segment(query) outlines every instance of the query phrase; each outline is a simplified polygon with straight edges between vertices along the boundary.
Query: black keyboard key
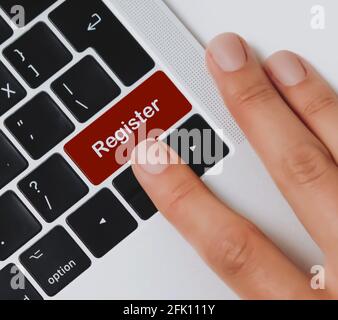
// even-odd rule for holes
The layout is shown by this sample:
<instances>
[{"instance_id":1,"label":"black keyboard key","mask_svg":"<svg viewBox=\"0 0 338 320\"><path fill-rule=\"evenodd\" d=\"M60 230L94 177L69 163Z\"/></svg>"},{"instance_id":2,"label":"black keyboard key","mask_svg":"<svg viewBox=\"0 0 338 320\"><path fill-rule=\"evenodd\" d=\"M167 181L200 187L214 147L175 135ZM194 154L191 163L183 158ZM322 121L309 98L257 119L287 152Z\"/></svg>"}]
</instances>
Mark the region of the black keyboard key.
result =
<instances>
[{"instance_id":1,"label":"black keyboard key","mask_svg":"<svg viewBox=\"0 0 338 320\"><path fill-rule=\"evenodd\" d=\"M26 278L15 264L8 265L0 271L0 299L1 301L5 300L10 301L17 301L44 300L41 296L32 285Z\"/></svg>"},{"instance_id":2,"label":"black keyboard key","mask_svg":"<svg viewBox=\"0 0 338 320\"><path fill-rule=\"evenodd\" d=\"M133 84L154 67L154 63L152 59L113 14L109 8L100 0L93 0L89 1L82 1L80 6L77 1L66 1L50 14L50 18L57 27L77 50L81 52L90 47L94 48L116 74L125 85L129 86Z\"/></svg>"},{"instance_id":3,"label":"black keyboard key","mask_svg":"<svg viewBox=\"0 0 338 320\"><path fill-rule=\"evenodd\" d=\"M141 218L141 219L146 220L150 218L158 211L135 177L130 166L116 178L114 179L113 184L114 186L133 209Z\"/></svg>"},{"instance_id":4,"label":"black keyboard key","mask_svg":"<svg viewBox=\"0 0 338 320\"><path fill-rule=\"evenodd\" d=\"M31 29L4 50L4 54L7 59L32 88L37 88L72 60L72 55L48 27L43 23L38 23Z\"/></svg>"},{"instance_id":5,"label":"black keyboard key","mask_svg":"<svg viewBox=\"0 0 338 320\"><path fill-rule=\"evenodd\" d=\"M21 201L11 190L0 197L0 261L4 261L11 255L40 232L41 228L39 223L32 215Z\"/></svg>"},{"instance_id":6,"label":"black keyboard key","mask_svg":"<svg viewBox=\"0 0 338 320\"><path fill-rule=\"evenodd\" d=\"M106 254L135 230L137 229L137 222L129 213L109 189L103 189L67 219L68 223L93 254L95 257L100 258Z\"/></svg>"},{"instance_id":7,"label":"black keyboard key","mask_svg":"<svg viewBox=\"0 0 338 320\"><path fill-rule=\"evenodd\" d=\"M47 222L52 222L64 213L81 199L88 193L88 188L64 159L59 154L55 154L25 178L19 182L19 187L26 197L40 214Z\"/></svg>"},{"instance_id":8,"label":"black keyboard key","mask_svg":"<svg viewBox=\"0 0 338 320\"><path fill-rule=\"evenodd\" d=\"M2 44L3 43L13 35L13 31L12 29L2 17L0 15L0 44Z\"/></svg>"},{"instance_id":9,"label":"black keyboard key","mask_svg":"<svg viewBox=\"0 0 338 320\"><path fill-rule=\"evenodd\" d=\"M0 130L0 151L1 149L0 156L0 189L2 188L10 182L26 169L28 165L27 161L23 157Z\"/></svg>"},{"instance_id":10,"label":"black keyboard key","mask_svg":"<svg viewBox=\"0 0 338 320\"><path fill-rule=\"evenodd\" d=\"M87 56L78 63L52 84L52 88L54 91L67 107L80 122L85 122L102 109L110 102L122 93L120 89L93 57Z\"/></svg>"},{"instance_id":11,"label":"black keyboard key","mask_svg":"<svg viewBox=\"0 0 338 320\"><path fill-rule=\"evenodd\" d=\"M0 116L2 115L14 106L23 99L26 95L26 91L21 85L8 70L4 65L4 64L0 62Z\"/></svg>"},{"instance_id":12,"label":"black keyboard key","mask_svg":"<svg viewBox=\"0 0 338 320\"><path fill-rule=\"evenodd\" d=\"M62 227L58 226L41 239L29 249L20 256L20 261L41 287L49 296L54 296L76 279L86 270L92 265L90 260L76 243Z\"/></svg>"},{"instance_id":13,"label":"black keyboard key","mask_svg":"<svg viewBox=\"0 0 338 320\"><path fill-rule=\"evenodd\" d=\"M229 148L220 138L204 119L199 115L194 115L181 126L178 130L174 130L166 140L166 141L192 169L199 177L203 176L207 171L218 163L222 159L229 154Z\"/></svg>"},{"instance_id":14,"label":"black keyboard key","mask_svg":"<svg viewBox=\"0 0 338 320\"><path fill-rule=\"evenodd\" d=\"M75 127L72 123L60 109L47 93L43 92L36 96L6 120L5 124L15 137L31 156L35 160L40 158L53 148L60 142L73 132Z\"/></svg>"},{"instance_id":15,"label":"black keyboard key","mask_svg":"<svg viewBox=\"0 0 338 320\"><path fill-rule=\"evenodd\" d=\"M10 18L13 19L14 17L17 13L17 11L10 12L12 11L11 9L18 5L23 7L24 8L25 16L25 24L27 24L48 8L50 6L58 0L1 0L0 5Z\"/></svg>"}]
</instances>

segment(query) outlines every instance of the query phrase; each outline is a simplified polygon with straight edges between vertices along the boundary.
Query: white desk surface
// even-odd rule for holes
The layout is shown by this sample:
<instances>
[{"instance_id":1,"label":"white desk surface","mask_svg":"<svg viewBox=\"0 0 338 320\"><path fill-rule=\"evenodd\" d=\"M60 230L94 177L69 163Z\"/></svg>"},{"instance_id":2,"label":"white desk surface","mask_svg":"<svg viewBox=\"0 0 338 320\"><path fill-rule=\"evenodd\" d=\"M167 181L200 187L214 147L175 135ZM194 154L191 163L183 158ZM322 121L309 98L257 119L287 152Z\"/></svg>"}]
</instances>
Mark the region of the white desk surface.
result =
<instances>
[{"instance_id":1,"label":"white desk surface","mask_svg":"<svg viewBox=\"0 0 338 320\"><path fill-rule=\"evenodd\" d=\"M292 50L304 56L319 69L334 86L338 89L338 77L336 76L338 68L338 49L336 32L338 28L338 20L336 16L338 9L338 1L318 0L244 0L164 0L200 42L204 45L216 35L222 32L229 31L239 33L248 40L250 44L256 48L263 59L275 51L282 49ZM325 30L312 30L311 25L312 16L311 9L316 5L321 5L325 8L326 26Z\"/></svg>"}]
</instances>

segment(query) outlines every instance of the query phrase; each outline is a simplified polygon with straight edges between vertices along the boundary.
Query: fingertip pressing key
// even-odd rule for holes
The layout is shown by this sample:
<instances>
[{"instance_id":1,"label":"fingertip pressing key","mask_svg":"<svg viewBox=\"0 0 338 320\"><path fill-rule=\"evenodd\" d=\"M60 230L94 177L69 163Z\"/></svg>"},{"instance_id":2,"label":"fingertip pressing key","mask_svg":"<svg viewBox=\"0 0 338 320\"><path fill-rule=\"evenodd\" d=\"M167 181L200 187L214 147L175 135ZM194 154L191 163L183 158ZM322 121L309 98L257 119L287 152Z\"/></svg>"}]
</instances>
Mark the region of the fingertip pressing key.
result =
<instances>
[{"instance_id":1,"label":"fingertip pressing key","mask_svg":"<svg viewBox=\"0 0 338 320\"><path fill-rule=\"evenodd\" d=\"M132 153L131 160L132 164L138 166L143 171L148 174L153 175L158 175L164 172L168 167L170 162L170 152L168 146L162 142L154 139L147 139L136 146Z\"/></svg>"}]
</instances>

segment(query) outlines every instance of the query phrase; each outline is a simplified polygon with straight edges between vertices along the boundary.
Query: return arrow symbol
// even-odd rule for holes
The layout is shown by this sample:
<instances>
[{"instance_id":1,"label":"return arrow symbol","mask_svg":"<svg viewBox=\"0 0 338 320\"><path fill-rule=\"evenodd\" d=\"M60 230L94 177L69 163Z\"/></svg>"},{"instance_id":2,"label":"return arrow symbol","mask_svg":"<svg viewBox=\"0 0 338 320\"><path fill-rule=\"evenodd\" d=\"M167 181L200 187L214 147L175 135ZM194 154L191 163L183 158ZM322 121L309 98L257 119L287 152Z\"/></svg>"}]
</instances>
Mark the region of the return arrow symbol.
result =
<instances>
[{"instance_id":1,"label":"return arrow symbol","mask_svg":"<svg viewBox=\"0 0 338 320\"><path fill-rule=\"evenodd\" d=\"M101 23L102 20L100 16L96 13L91 16L92 18L96 18L96 21L93 23L90 22L88 26L87 31L91 32L92 31L96 31L96 26Z\"/></svg>"}]
</instances>

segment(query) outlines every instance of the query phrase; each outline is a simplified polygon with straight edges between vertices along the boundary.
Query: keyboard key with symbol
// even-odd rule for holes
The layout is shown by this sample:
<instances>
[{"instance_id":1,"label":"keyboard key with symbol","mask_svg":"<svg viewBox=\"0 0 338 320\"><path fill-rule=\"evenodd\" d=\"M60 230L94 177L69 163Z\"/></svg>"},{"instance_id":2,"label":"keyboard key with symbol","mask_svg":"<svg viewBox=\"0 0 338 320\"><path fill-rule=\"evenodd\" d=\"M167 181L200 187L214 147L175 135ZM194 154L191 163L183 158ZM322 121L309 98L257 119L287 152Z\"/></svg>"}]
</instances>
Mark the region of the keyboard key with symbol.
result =
<instances>
[{"instance_id":1,"label":"keyboard key with symbol","mask_svg":"<svg viewBox=\"0 0 338 320\"><path fill-rule=\"evenodd\" d=\"M88 188L82 180L78 176L64 159L58 153L50 158L25 178L18 184L20 189L44 219L48 222L52 222L74 205L88 193Z\"/></svg>"},{"instance_id":2,"label":"keyboard key with symbol","mask_svg":"<svg viewBox=\"0 0 338 320\"><path fill-rule=\"evenodd\" d=\"M129 213L109 189L103 189L67 219L68 223L93 254L96 258L101 258L134 231L137 227L137 222Z\"/></svg>"},{"instance_id":3,"label":"keyboard key with symbol","mask_svg":"<svg viewBox=\"0 0 338 320\"><path fill-rule=\"evenodd\" d=\"M113 14L105 4L101 0L81 1L81 11L76 1L66 1L50 14L50 18L57 27L77 50L81 52L90 47L94 48L102 58L115 73L125 85L129 86L133 84L151 70L154 66L153 60Z\"/></svg>"},{"instance_id":4,"label":"keyboard key with symbol","mask_svg":"<svg viewBox=\"0 0 338 320\"><path fill-rule=\"evenodd\" d=\"M87 56L78 63L52 84L52 88L54 91L67 107L79 121L83 123L89 119L103 108L120 94L121 90L92 56Z\"/></svg>"},{"instance_id":5,"label":"keyboard key with symbol","mask_svg":"<svg viewBox=\"0 0 338 320\"><path fill-rule=\"evenodd\" d=\"M2 44L13 35L13 31L12 29L0 15L0 44Z\"/></svg>"},{"instance_id":6,"label":"keyboard key with symbol","mask_svg":"<svg viewBox=\"0 0 338 320\"><path fill-rule=\"evenodd\" d=\"M1 207L0 216L0 261L4 261L37 234L41 231L41 226L14 192L9 191L0 197L0 209Z\"/></svg>"},{"instance_id":7,"label":"keyboard key with symbol","mask_svg":"<svg viewBox=\"0 0 338 320\"><path fill-rule=\"evenodd\" d=\"M229 154L229 148L221 139L205 120L201 116L196 114L189 119L169 136L166 141L192 169L199 177L203 176L209 169L213 167L221 160Z\"/></svg>"},{"instance_id":8,"label":"keyboard key with symbol","mask_svg":"<svg viewBox=\"0 0 338 320\"><path fill-rule=\"evenodd\" d=\"M91 261L66 231L61 226L56 227L20 256L20 260L23 265L46 293L48 296L54 296L76 279L86 270L90 267Z\"/></svg>"},{"instance_id":9,"label":"keyboard key with symbol","mask_svg":"<svg viewBox=\"0 0 338 320\"><path fill-rule=\"evenodd\" d=\"M24 158L0 130L0 151L1 149L0 158L0 189L4 187L26 169L28 165L27 161Z\"/></svg>"},{"instance_id":10,"label":"keyboard key with symbol","mask_svg":"<svg viewBox=\"0 0 338 320\"><path fill-rule=\"evenodd\" d=\"M3 54L18 72L32 88L37 88L72 60L72 55L48 27L45 23L38 23L4 50Z\"/></svg>"},{"instance_id":11,"label":"keyboard key with symbol","mask_svg":"<svg viewBox=\"0 0 338 320\"><path fill-rule=\"evenodd\" d=\"M29 0L1 0L0 5L2 8L12 20L15 14L17 14L17 10L12 12L12 8L14 8L19 5L23 7L25 11L25 24L27 24L44 11L50 6L58 0L33 0L35 1Z\"/></svg>"},{"instance_id":12,"label":"keyboard key with symbol","mask_svg":"<svg viewBox=\"0 0 338 320\"><path fill-rule=\"evenodd\" d=\"M137 214L142 218L140 219L146 220L150 218L158 211L151 200L145 192L135 177L130 166L116 178L114 179L113 184L114 186Z\"/></svg>"},{"instance_id":13,"label":"keyboard key with symbol","mask_svg":"<svg viewBox=\"0 0 338 320\"><path fill-rule=\"evenodd\" d=\"M17 266L13 264L9 264L4 268L0 272L0 300L13 301L21 301L40 300L44 300L41 296L27 279Z\"/></svg>"},{"instance_id":14,"label":"keyboard key with symbol","mask_svg":"<svg viewBox=\"0 0 338 320\"><path fill-rule=\"evenodd\" d=\"M35 160L39 159L74 131L74 126L72 123L60 109L47 93L41 92L6 120L5 124L15 137L31 156Z\"/></svg>"},{"instance_id":15,"label":"keyboard key with symbol","mask_svg":"<svg viewBox=\"0 0 338 320\"><path fill-rule=\"evenodd\" d=\"M23 99L26 95L26 91L21 85L8 70L4 65L4 64L0 62L0 116L2 115L14 106Z\"/></svg>"}]
</instances>

